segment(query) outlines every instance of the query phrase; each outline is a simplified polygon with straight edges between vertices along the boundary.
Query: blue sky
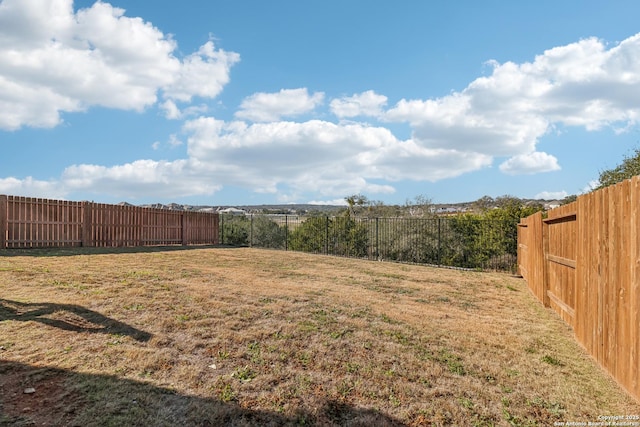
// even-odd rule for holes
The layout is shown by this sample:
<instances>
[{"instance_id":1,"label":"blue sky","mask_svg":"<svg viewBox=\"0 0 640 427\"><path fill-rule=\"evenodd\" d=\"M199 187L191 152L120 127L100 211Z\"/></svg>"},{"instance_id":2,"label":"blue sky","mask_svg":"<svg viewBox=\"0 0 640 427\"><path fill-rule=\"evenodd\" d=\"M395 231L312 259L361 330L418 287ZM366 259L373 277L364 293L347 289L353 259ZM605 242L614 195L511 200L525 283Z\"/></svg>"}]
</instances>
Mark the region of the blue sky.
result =
<instances>
[{"instance_id":1,"label":"blue sky","mask_svg":"<svg viewBox=\"0 0 640 427\"><path fill-rule=\"evenodd\" d=\"M208 205L231 205L288 203L336 203L356 192L392 205L422 195L437 203L470 202L486 195L553 199L586 191L602 170L614 167L640 146L640 128L640 3L633 1L555 1L517 2L495 1L290 1L118 0L98 2L83 0L0 0L0 194L131 203L173 202Z\"/></svg>"}]
</instances>

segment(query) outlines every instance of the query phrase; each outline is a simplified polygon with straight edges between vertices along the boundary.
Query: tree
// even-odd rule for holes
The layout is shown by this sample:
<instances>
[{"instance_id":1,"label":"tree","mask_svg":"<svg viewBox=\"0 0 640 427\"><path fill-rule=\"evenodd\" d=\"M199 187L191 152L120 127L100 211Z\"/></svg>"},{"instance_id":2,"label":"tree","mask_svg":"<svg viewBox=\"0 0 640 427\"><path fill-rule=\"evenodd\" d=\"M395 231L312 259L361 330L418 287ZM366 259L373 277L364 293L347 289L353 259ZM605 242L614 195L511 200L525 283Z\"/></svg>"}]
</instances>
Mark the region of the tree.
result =
<instances>
[{"instance_id":1,"label":"tree","mask_svg":"<svg viewBox=\"0 0 640 427\"><path fill-rule=\"evenodd\" d=\"M409 216L412 217L426 218L434 216L434 211L431 199L423 195L419 195L414 197L413 201L407 200L404 207Z\"/></svg>"},{"instance_id":2,"label":"tree","mask_svg":"<svg viewBox=\"0 0 640 427\"><path fill-rule=\"evenodd\" d=\"M291 250L315 253L325 253L335 255L355 257L366 257L368 249L368 231L366 223L347 216L342 217L316 217L308 218L289 234L289 246Z\"/></svg>"},{"instance_id":3,"label":"tree","mask_svg":"<svg viewBox=\"0 0 640 427\"><path fill-rule=\"evenodd\" d=\"M329 231L329 218L324 216L317 216L308 218L294 230L289 233L289 246L290 250L314 253L326 253L327 238Z\"/></svg>"},{"instance_id":4,"label":"tree","mask_svg":"<svg viewBox=\"0 0 640 427\"><path fill-rule=\"evenodd\" d=\"M356 217L358 211L362 210L363 207L369 205L369 201L367 197L363 195L359 194L348 196L343 199L347 202L348 208L346 215L349 217Z\"/></svg>"},{"instance_id":5,"label":"tree","mask_svg":"<svg viewBox=\"0 0 640 427\"><path fill-rule=\"evenodd\" d=\"M483 213L487 211L492 208L495 204L495 200L491 197L487 195L485 195L474 202L472 203L472 207L474 211L476 211L480 213Z\"/></svg>"},{"instance_id":6,"label":"tree","mask_svg":"<svg viewBox=\"0 0 640 427\"><path fill-rule=\"evenodd\" d=\"M249 239L251 224L249 218L244 215L221 215L220 228L221 240L223 244L234 246L242 246L249 245Z\"/></svg>"},{"instance_id":7,"label":"tree","mask_svg":"<svg viewBox=\"0 0 640 427\"><path fill-rule=\"evenodd\" d=\"M622 181L633 177L640 174L640 148L636 148L633 155L624 157L623 162L619 165L612 169L601 171L599 177L599 185L593 190L596 190L613 185Z\"/></svg>"},{"instance_id":8,"label":"tree","mask_svg":"<svg viewBox=\"0 0 640 427\"><path fill-rule=\"evenodd\" d=\"M402 216L403 211L401 206L395 205L386 205L383 201L374 200L369 203L367 210L366 217L369 218L385 218L398 217Z\"/></svg>"},{"instance_id":9,"label":"tree","mask_svg":"<svg viewBox=\"0 0 640 427\"><path fill-rule=\"evenodd\" d=\"M489 220L483 215L467 213L450 219L449 225L455 236L449 243L451 249L445 261L452 264L470 268L485 268L492 259L509 252L505 245L508 234L506 222L497 219Z\"/></svg>"},{"instance_id":10,"label":"tree","mask_svg":"<svg viewBox=\"0 0 640 427\"><path fill-rule=\"evenodd\" d=\"M252 240L251 244L254 246L279 249L285 248L286 236L287 236L285 228L269 218L269 217L261 215L253 216L252 223L252 231L251 236Z\"/></svg>"},{"instance_id":11,"label":"tree","mask_svg":"<svg viewBox=\"0 0 640 427\"><path fill-rule=\"evenodd\" d=\"M451 228L458 235L454 241L458 242L459 247L453 251L453 260L457 263L471 267L497 267L499 263L508 262L514 264L517 251L517 226L521 218L526 217L538 211L543 210L543 206L539 204L525 204L522 200L512 196L505 195L495 199L495 208L486 210L481 214L467 214L452 218Z\"/></svg>"}]
</instances>

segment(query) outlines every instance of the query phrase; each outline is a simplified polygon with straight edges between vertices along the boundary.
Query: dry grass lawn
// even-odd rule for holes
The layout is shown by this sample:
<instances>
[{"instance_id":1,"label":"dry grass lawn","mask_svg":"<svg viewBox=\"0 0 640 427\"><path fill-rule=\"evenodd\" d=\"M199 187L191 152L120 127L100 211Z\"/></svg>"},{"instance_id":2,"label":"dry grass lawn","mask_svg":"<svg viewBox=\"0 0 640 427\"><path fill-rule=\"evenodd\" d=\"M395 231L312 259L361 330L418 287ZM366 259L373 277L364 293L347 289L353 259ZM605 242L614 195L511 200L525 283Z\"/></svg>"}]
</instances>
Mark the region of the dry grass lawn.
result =
<instances>
[{"instance_id":1,"label":"dry grass lawn","mask_svg":"<svg viewBox=\"0 0 640 427\"><path fill-rule=\"evenodd\" d=\"M549 425L564 421L596 422L601 415L640 414L640 407L603 372L574 340L570 329L552 312L542 307L527 290L524 280L509 275L442 269L265 250L213 248L187 249L156 248L141 250L0 251L0 425L181 425L206 426L229 425L466 425Z\"/></svg>"}]
</instances>

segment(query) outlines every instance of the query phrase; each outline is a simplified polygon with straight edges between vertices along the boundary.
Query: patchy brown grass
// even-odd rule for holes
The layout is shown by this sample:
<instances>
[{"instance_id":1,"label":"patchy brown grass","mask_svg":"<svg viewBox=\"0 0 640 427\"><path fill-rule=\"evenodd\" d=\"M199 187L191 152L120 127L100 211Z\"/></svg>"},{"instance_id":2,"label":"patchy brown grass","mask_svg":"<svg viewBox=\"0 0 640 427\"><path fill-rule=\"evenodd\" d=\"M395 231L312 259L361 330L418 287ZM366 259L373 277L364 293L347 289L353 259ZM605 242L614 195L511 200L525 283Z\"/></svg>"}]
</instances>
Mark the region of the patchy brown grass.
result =
<instances>
[{"instance_id":1,"label":"patchy brown grass","mask_svg":"<svg viewBox=\"0 0 640 427\"><path fill-rule=\"evenodd\" d=\"M541 307L527 289L524 281L509 275L440 269L265 250L208 248L183 250L156 249L141 250L7 251L0 255L0 425L313 425L549 425L561 421L597 421L600 415L639 414L640 407L617 387L572 338L572 333L555 314ZM34 388L36 393L24 394L26 388Z\"/></svg>"}]
</instances>

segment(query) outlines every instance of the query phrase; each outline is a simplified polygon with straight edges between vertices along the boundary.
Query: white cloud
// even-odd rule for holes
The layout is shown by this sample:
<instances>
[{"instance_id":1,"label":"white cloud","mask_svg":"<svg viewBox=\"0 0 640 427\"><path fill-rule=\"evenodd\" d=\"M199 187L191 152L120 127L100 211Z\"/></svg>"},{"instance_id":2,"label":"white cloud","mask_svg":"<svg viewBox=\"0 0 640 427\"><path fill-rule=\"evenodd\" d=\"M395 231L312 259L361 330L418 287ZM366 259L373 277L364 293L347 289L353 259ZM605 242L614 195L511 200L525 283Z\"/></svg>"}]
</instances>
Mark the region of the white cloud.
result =
<instances>
[{"instance_id":1,"label":"white cloud","mask_svg":"<svg viewBox=\"0 0 640 427\"><path fill-rule=\"evenodd\" d=\"M338 199L319 201L313 200L308 202L308 204L312 205L331 206L346 206L348 205L345 199L344 198L340 198Z\"/></svg>"},{"instance_id":2,"label":"white cloud","mask_svg":"<svg viewBox=\"0 0 640 427\"><path fill-rule=\"evenodd\" d=\"M182 118L182 113L173 100L167 100L161 104L160 103L160 108L164 111L166 119L174 120Z\"/></svg>"},{"instance_id":3,"label":"white cloud","mask_svg":"<svg viewBox=\"0 0 640 427\"><path fill-rule=\"evenodd\" d=\"M330 108L334 115L340 118L347 118L361 116L368 116L377 117L382 114L382 108L387 104L387 97L383 95L380 95L371 90L351 96L332 100L330 104Z\"/></svg>"},{"instance_id":4,"label":"white cloud","mask_svg":"<svg viewBox=\"0 0 640 427\"><path fill-rule=\"evenodd\" d=\"M402 100L386 113L385 118L390 121L406 121L411 124L415 141L424 147L446 149L480 153L490 156L509 156L533 151L539 137L547 131L548 123L544 116L538 116L526 111L494 111L497 107L481 99L481 95L475 95L468 91L454 94L435 100ZM494 95L481 94L483 99Z\"/></svg>"},{"instance_id":5,"label":"white cloud","mask_svg":"<svg viewBox=\"0 0 640 427\"><path fill-rule=\"evenodd\" d=\"M160 149L163 145L165 145L172 149L180 146L184 144L184 142L179 138L177 134L170 134L168 139L166 143L162 143L159 141L155 141L152 145L152 149L156 150Z\"/></svg>"},{"instance_id":6,"label":"white cloud","mask_svg":"<svg viewBox=\"0 0 640 427\"><path fill-rule=\"evenodd\" d=\"M384 114L384 118L389 121L408 122L412 125L414 141L422 147L450 149L493 156L513 157L500 166L504 173L534 173L560 169L556 159L547 154L535 152L538 141L557 124L583 127L590 131L611 125L619 133L637 125L640 112L640 33L609 49L600 40L592 38L547 50L532 62L522 64L489 62L493 69L491 75L476 79L463 90L437 99L419 100L401 100Z\"/></svg>"},{"instance_id":7,"label":"white cloud","mask_svg":"<svg viewBox=\"0 0 640 427\"><path fill-rule=\"evenodd\" d=\"M534 196L534 199L551 200L560 200L566 198L569 194L565 191L544 191L539 193Z\"/></svg>"},{"instance_id":8,"label":"white cloud","mask_svg":"<svg viewBox=\"0 0 640 427\"><path fill-rule=\"evenodd\" d=\"M499 168L502 172L510 175L533 174L560 170L560 166L558 165L557 158L544 152L533 152L533 153L518 155L511 158L501 164Z\"/></svg>"},{"instance_id":9,"label":"white cloud","mask_svg":"<svg viewBox=\"0 0 640 427\"><path fill-rule=\"evenodd\" d=\"M208 42L195 53L181 60L174 55L177 46L170 36L166 36L157 28L139 18L131 18L124 15L124 10L99 1L91 7L74 12L72 0L3 0L0 4L0 78L0 129L13 130L26 126L39 127L54 127L61 122L61 112L78 112L94 106L140 111L156 102L160 90L168 100L190 101L192 96L215 97L229 80L229 68L240 59L237 54L215 49L212 42Z\"/></svg>"},{"instance_id":10,"label":"white cloud","mask_svg":"<svg viewBox=\"0 0 640 427\"><path fill-rule=\"evenodd\" d=\"M19 179L14 177L0 178L0 194L17 195L29 197L64 198L66 192L62 189L57 181L44 181L35 179L29 176L23 179Z\"/></svg>"},{"instance_id":11,"label":"white cloud","mask_svg":"<svg viewBox=\"0 0 640 427\"><path fill-rule=\"evenodd\" d=\"M282 118L298 116L312 111L324 101L324 92L316 92L310 96L306 87L297 89L283 89L276 93L256 93L244 99L241 104L240 109L235 115L237 118L244 119L256 122L264 122L277 121Z\"/></svg>"},{"instance_id":12,"label":"white cloud","mask_svg":"<svg viewBox=\"0 0 640 427\"><path fill-rule=\"evenodd\" d=\"M185 108L182 111L174 101L169 99L159 105L160 109L164 112L164 118L171 120L181 120L186 118L195 116L203 114L208 111L208 107L206 104L196 105L190 105Z\"/></svg>"},{"instance_id":13,"label":"white cloud","mask_svg":"<svg viewBox=\"0 0 640 427\"><path fill-rule=\"evenodd\" d=\"M171 134L168 142L171 147L177 147L183 145L183 141L179 139L177 135L175 134Z\"/></svg>"},{"instance_id":14,"label":"white cloud","mask_svg":"<svg viewBox=\"0 0 640 427\"><path fill-rule=\"evenodd\" d=\"M88 164L74 165L66 168L62 176L63 186L69 191L97 191L101 193L119 197L125 197L138 196L164 198L174 198L195 195L202 195L213 194L221 188L221 184L208 182L203 175L197 173L199 169L187 160L165 161L139 160L131 163L109 167Z\"/></svg>"},{"instance_id":15,"label":"white cloud","mask_svg":"<svg viewBox=\"0 0 640 427\"><path fill-rule=\"evenodd\" d=\"M45 183L60 193L94 192L122 198L140 197L165 199L198 195L211 195L225 186L234 186L258 192L275 194L279 200L289 202L299 200L310 192L328 201L349 194L390 194L396 191L392 183L401 180L434 181L455 176L491 165L491 156L444 149L433 149L422 147L412 140L398 140L388 129L356 123L340 124L316 120L299 123L294 122L248 123L239 121L227 122L208 117L187 121L182 130L187 136L187 158L171 161L139 160L121 165L109 166L82 164L66 167L59 181ZM170 135L168 145L182 143L177 135ZM21 184L13 182L13 188ZM158 142L154 148L162 146Z\"/></svg>"},{"instance_id":16,"label":"white cloud","mask_svg":"<svg viewBox=\"0 0 640 427\"><path fill-rule=\"evenodd\" d=\"M187 122L184 129L188 136L188 150L190 157L216 176L218 181L263 192L277 192L282 185L299 192L310 191L320 195L333 196L360 192L377 193L389 193L396 190L390 184L375 184L370 181L378 179L432 181L454 176L489 165L492 159L485 155L441 149L431 149L419 146L413 141L398 140L388 129L360 124L337 124L316 120L299 123L293 122L280 122L249 124L242 122L225 122L211 118L201 118Z\"/></svg>"},{"instance_id":17,"label":"white cloud","mask_svg":"<svg viewBox=\"0 0 640 427\"><path fill-rule=\"evenodd\" d=\"M210 41L200 47L199 51L185 58L177 78L164 88L165 96L184 102L190 102L193 96L198 96L210 98L214 98L219 94L230 79L229 75L231 66L238 62L240 57L237 53L215 50L214 42Z\"/></svg>"},{"instance_id":18,"label":"white cloud","mask_svg":"<svg viewBox=\"0 0 640 427\"><path fill-rule=\"evenodd\" d=\"M597 180L592 180L581 190L581 194L585 194L590 192L594 190L600 185L600 181L596 179Z\"/></svg>"}]
</instances>

